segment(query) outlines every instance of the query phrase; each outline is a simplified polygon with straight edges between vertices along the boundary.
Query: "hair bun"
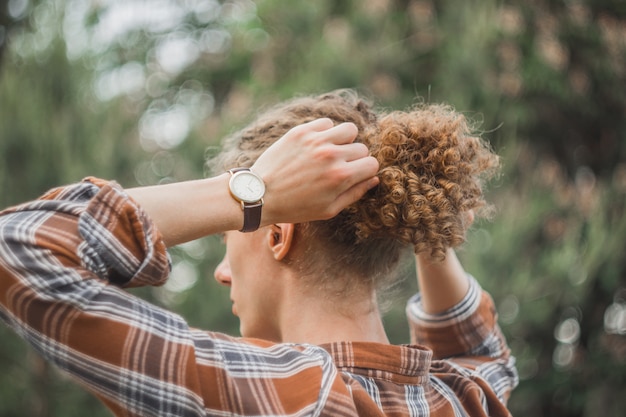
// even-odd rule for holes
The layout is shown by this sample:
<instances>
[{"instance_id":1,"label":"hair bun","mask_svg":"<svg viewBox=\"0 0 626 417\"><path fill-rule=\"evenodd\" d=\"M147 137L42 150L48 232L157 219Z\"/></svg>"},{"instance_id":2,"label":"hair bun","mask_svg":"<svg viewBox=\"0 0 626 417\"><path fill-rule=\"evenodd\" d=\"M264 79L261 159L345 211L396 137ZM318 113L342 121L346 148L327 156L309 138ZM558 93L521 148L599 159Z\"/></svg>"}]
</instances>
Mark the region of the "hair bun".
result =
<instances>
[{"instance_id":1,"label":"hair bun","mask_svg":"<svg viewBox=\"0 0 626 417\"><path fill-rule=\"evenodd\" d=\"M489 212L482 190L483 182L493 176L499 165L498 158L484 141L472 133L465 117L445 105L421 105L407 112L393 112L380 118L376 127L363 132L362 139L369 147L372 155L380 162L380 184L355 205L357 235L361 240L372 236L391 237L407 245L413 245L416 252L430 250L433 257L440 258L444 256L446 248L458 246L465 241L466 230L469 226L467 213L473 210L476 216L486 216Z\"/></svg>"}]
</instances>

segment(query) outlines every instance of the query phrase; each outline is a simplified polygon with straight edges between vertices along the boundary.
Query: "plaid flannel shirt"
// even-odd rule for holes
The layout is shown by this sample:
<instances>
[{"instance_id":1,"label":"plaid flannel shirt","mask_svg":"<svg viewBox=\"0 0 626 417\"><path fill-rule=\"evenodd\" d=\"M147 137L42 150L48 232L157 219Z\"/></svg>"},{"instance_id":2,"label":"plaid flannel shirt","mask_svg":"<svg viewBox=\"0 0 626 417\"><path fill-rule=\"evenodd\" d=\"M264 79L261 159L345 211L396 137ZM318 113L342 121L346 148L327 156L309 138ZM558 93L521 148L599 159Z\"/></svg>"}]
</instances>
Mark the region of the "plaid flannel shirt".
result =
<instances>
[{"instance_id":1,"label":"plaid flannel shirt","mask_svg":"<svg viewBox=\"0 0 626 417\"><path fill-rule=\"evenodd\" d=\"M472 278L470 292L458 305L441 315L426 315L420 307L419 295L411 299L407 308L414 346L398 346L359 342L339 342L320 346L301 344L276 344L190 328L181 317L144 301L120 289L124 287L164 284L169 272L169 261L164 243L148 217L118 185L93 178L71 186L52 190L38 200L5 210L0 217L0 318L43 356L67 372L120 416L507 416L506 400L518 381L513 359L497 324L492 300Z\"/></svg>"}]
</instances>

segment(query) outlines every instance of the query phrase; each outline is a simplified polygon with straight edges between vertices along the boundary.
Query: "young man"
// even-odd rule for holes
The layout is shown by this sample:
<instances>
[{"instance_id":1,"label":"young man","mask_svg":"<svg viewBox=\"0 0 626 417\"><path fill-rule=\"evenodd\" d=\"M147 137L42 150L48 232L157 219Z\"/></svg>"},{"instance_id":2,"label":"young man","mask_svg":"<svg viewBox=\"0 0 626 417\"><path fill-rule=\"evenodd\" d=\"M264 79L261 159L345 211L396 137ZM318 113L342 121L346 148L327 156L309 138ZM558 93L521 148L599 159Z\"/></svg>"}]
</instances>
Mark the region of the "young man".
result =
<instances>
[{"instance_id":1,"label":"young man","mask_svg":"<svg viewBox=\"0 0 626 417\"><path fill-rule=\"evenodd\" d=\"M124 191L115 184L93 179L48 193L43 199L5 211L0 219L0 313L7 323L47 358L69 372L120 416L273 415L381 416L386 415L508 415L505 403L517 381L513 361L497 326L491 300L463 270L450 247L460 244L471 216L484 205L479 179L498 162L480 140L470 135L459 115L441 107L379 117L352 93L335 93L319 97L300 99L272 110L231 139L218 162L231 172L205 180ZM243 339L189 328L182 318L141 301L117 287L162 284L169 274L166 247L212 233L224 233L227 251L215 274L217 281L230 286L234 312L240 320ZM422 293L408 304L414 340L430 346L390 346L383 328L376 299L379 291L392 281L403 251L414 248Z\"/></svg>"}]
</instances>

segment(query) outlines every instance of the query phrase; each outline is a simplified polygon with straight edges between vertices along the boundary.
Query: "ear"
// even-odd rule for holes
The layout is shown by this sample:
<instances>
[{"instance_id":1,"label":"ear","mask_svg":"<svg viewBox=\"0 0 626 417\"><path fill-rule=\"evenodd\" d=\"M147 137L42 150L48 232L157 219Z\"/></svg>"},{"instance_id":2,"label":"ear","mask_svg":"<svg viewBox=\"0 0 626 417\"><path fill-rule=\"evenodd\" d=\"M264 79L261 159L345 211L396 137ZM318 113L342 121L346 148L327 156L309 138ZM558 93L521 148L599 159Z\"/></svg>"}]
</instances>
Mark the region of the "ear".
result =
<instances>
[{"instance_id":1,"label":"ear","mask_svg":"<svg viewBox=\"0 0 626 417\"><path fill-rule=\"evenodd\" d=\"M295 228L293 223L278 223L270 226L270 230L268 236L268 244L270 249L273 253L275 260L279 261L283 260L290 250L293 242L294 232Z\"/></svg>"}]
</instances>

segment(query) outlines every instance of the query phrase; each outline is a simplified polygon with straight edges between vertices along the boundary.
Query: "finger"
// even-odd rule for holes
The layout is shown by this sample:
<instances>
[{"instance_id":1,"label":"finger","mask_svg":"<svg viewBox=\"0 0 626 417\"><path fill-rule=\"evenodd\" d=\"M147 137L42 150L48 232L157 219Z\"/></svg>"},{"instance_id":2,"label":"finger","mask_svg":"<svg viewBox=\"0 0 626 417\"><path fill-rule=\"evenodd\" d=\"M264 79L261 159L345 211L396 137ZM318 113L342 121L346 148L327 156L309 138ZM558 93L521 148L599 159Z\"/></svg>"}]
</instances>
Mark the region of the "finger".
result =
<instances>
[{"instance_id":1,"label":"finger","mask_svg":"<svg viewBox=\"0 0 626 417\"><path fill-rule=\"evenodd\" d=\"M321 118L299 125L294 129L300 129L308 131L322 132L334 127L334 122L329 118Z\"/></svg>"},{"instance_id":2,"label":"finger","mask_svg":"<svg viewBox=\"0 0 626 417\"><path fill-rule=\"evenodd\" d=\"M354 161L369 156L369 150L365 144L359 143L347 143L349 144L339 145L338 148L340 152L339 153L344 160L348 162Z\"/></svg>"},{"instance_id":3,"label":"finger","mask_svg":"<svg viewBox=\"0 0 626 417\"><path fill-rule=\"evenodd\" d=\"M337 125L321 133L324 137L329 139L331 143L338 144L346 144L354 142L355 139L358 133L358 130L355 124L348 122Z\"/></svg>"},{"instance_id":4,"label":"finger","mask_svg":"<svg viewBox=\"0 0 626 417\"><path fill-rule=\"evenodd\" d=\"M331 204L330 209L331 210L330 217L337 215L342 210L362 198L367 191L378 185L380 181L378 177L371 177L354 185L339 195L335 201Z\"/></svg>"},{"instance_id":5,"label":"finger","mask_svg":"<svg viewBox=\"0 0 626 417\"><path fill-rule=\"evenodd\" d=\"M348 174L350 179L351 177L352 182L349 186L356 184L376 176L378 172L379 168L379 163L376 158L370 156L367 156L348 162Z\"/></svg>"},{"instance_id":6,"label":"finger","mask_svg":"<svg viewBox=\"0 0 626 417\"><path fill-rule=\"evenodd\" d=\"M468 228L472 225L475 219L475 214L473 209L471 209L464 213L465 219L465 224L466 224Z\"/></svg>"}]
</instances>

